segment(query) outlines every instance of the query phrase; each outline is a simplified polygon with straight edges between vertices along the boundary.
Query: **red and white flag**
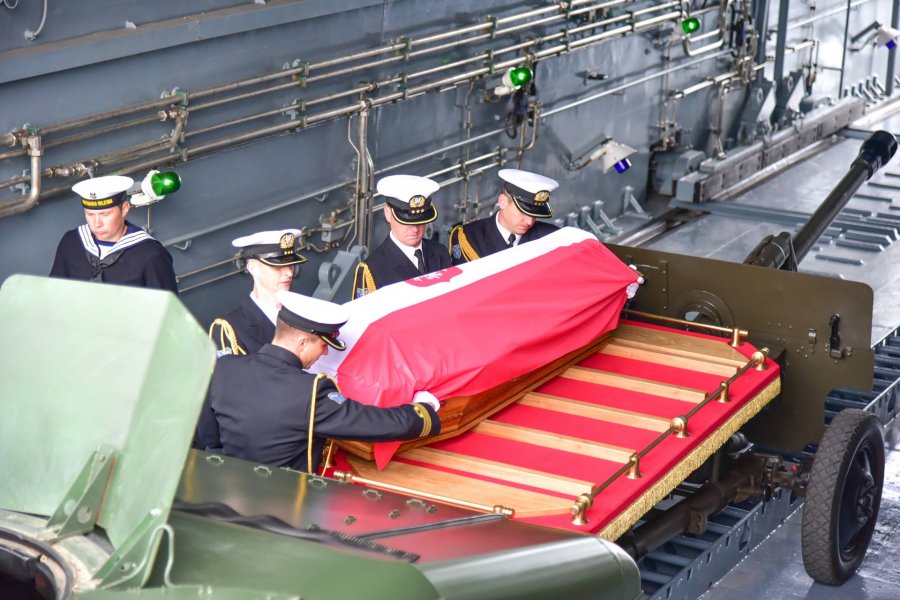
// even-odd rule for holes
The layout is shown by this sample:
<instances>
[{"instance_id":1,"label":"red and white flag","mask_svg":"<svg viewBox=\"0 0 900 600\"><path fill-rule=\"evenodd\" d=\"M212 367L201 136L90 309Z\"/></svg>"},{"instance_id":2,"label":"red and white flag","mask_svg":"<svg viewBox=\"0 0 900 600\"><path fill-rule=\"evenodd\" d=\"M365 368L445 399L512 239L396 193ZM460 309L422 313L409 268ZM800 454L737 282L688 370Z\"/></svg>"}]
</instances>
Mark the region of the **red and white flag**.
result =
<instances>
[{"instance_id":1,"label":"red and white flag","mask_svg":"<svg viewBox=\"0 0 900 600\"><path fill-rule=\"evenodd\" d=\"M614 328L626 299L626 287L639 277L590 234L574 228L564 228L543 238L464 264L388 286L346 304L351 317L340 333L347 346L346 352L331 351L314 365L313 370L336 376L343 394L360 402L386 407L408 403L416 391L427 390L440 399L476 394L545 365ZM376 460L383 468L396 448L398 443L376 445Z\"/></svg>"}]
</instances>

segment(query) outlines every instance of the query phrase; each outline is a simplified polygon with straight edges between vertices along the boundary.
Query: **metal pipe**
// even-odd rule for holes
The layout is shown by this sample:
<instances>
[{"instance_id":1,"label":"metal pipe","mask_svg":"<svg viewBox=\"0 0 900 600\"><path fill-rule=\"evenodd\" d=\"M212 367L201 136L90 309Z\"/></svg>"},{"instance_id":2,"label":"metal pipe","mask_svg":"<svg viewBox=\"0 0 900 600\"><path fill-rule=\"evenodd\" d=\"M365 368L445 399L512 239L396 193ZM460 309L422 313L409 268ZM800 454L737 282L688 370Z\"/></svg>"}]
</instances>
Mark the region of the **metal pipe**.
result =
<instances>
[{"instance_id":1,"label":"metal pipe","mask_svg":"<svg viewBox=\"0 0 900 600\"><path fill-rule=\"evenodd\" d=\"M845 74L845 70L847 49L847 44L849 32L851 0L847 0L847 4L844 28L844 34L842 48L842 57L838 90L838 97L841 98L843 91L843 83Z\"/></svg>"},{"instance_id":2,"label":"metal pipe","mask_svg":"<svg viewBox=\"0 0 900 600\"><path fill-rule=\"evenodd\" d=\"M361 104L356 104L304 118L298 122L285 123L217 140L183 151L181 159L185 159L202 155L216 150L307 127L312 124L359 112ZM405 92L400 92L383 96L368 102L372 106L379 106L428 91L455 84L462 80L478 78L490 72L492 67L486 67L411 88ZM169 105L183 101L185 94L181 93L174 96L134 105L113 111L50 126L45 130L56 131L130 113L139 109ZM652 24L677 18L679 13L671 13L633 24L627 28L621 28L576 41L572 46L581 47L632 30L642 29ZM529 47L548 40L563 37L566 33L557 33L502 49L501 53ZM541 57L562 53L570 49L564 44L560 44L535 55ZM493 70L518 65L519 57L494 64ZM102 157L108 162L121 158L122 151ZM137 149L133 147L125 151L155 149L156 141ZM257 118L252 116L239 119L235 123ZM411 75L432 74L433 69ZM57 187L53 190L66 189ZM154 157L153 162L160 160ZM647 10L638 12L651 12Z\"/></svg>"},{"instance_id":3,"label":"metal pipe","mask_svg":"<svg viewBox=\"0 0 900 600\"><path fill-rule=\"evenodd\" d=\"M765 62L767 54L766 52L767 48L766 39L768 27L768 20L769 0L756 0L754 16L755 26L758 36L755 59L755 64L761 64Z\"/></svg>"},{"instance_id":4,"label":"metal pipe","mask_svg":"<svg viewBox=\"0 0 900 600\"><path fill-rule=\"evenodd\" d=\"M103 127L94 128L71 135L66 137L60 138L44 144L44 148L47 149L87 139L126 128L154 122L161 122L159 115L151 115ZM0 161L5 157L0 156Z\"/></svg>"},{"instance_id":5,"label":"metal pipe","mask_svg":"<svg viewBox=\"0 0 900 600\"><path fill-rule=\"evenodd\" d=\"M369 109L365 108L358 113L359 120L357 131L357 175L355 195L356 199L355 206L356 224L354 239L357 243L371 250L371 226L372 218L371 209L372 197L370 183L369 166L367 142Z\"/></svg>"},{"instance_id":6,"label":"metal pipe","mask_svg":"<svg viewBox=\"0 0 900 600\"><path fill-rule=\"evenodd\" d=\"M473 143L499 134L504 132L505 128L500 128L489 132L463 140L417 156L411 159L394 164L376 171L378 175L388 172L443 153L463 146L467 146Z\"/></svg>"},{"instance_id":7,"label":"metal pipe","mask_svg":"<svg viewBox=\"0 0 900 600\"><path fill-rule=\"evenodd\" d=\"M185 98L185 94L180 92L170 96L134 104L117 109L111 110L85 117L69 120L43 127L38 128L39 133L44 136L61 131L80 127L100 121L127 115L145 110L156 109L166 106L176 105L182 103Z\"/></svg>"},{"instance_id":8,"label":"metal pipe","mask_svg":"<svg viewBox=\"0 0 900 600\"><path fill-rule=\"evenodd\" d=\"M685 62L673 67L634 80L609 89L544 112L541 117L545 119L559 113L593 101L609 95L615 94L629 88L678 71L724 55L730 52L726 50L694 60Z\"/></svg>"},{"instance_id":9,"label":"metal pipe","mask_svg":"<svg viewBox=\"0 0 900 600\"><path fill-rule=\"evenodd\" d=\"M896 58L896 47L892 47L889 51L887 64L885 93L888 98L893 94L894 86L894 78ZM900 0L893 0L892 6L891 23L892 28L897 29L900 25Z\"/></svg>"},{"instance_id":10,"label":"metal pipe","mask_svg":"<svg viewBox=\"0 0 900 600\"><path fill-rule=\"evenodd\" d=\"M494 506L489 506L438 494L395 485L380 481L363 478L348 472L335 470L332 475L338 480L347 483L355 483L372 488L393 492L398 492L410 496L428 499L450 505L487 513L497 513L509 517L513 516L513 510L498 505Z\"/></svg>"},{"instance_id":11,"label":"metal pipe","mask_svg":"<svg viewBox=\"0 0 900 600\"><path fill-rule=\"evenodd\" d=\"M6 217L24 212L31 209L38 202L41 191L42 175L41 159L43 152L41 142L41 137L37 135L31 135L25 140L27 152L31 159L30 188L28 196L24 199L14 197L9 200L0 203L0 218Z\"/></svg>"},{"instance_id":12,"label":"metal pipe","mask_svg":"<svg viewBox=\"0 0 900 600\"><path fill-rule=\"evenodd\" d=\"M776 38L775 58L774 77L777 90L776 97L782 96L785 87L784 76L784 63L789 9L790 5L789 0L780 0L779 5L779 19Z\"/></svg>"},{"instance_id":13,"label":"metal pipe","mask_svg":"<svg viewBox=\"0 0 900 600\"><path fill-rule=\"evenodd\" d=\"M184 287L180 287L177 291L181 294L210 284L244 272L243 270L239 270L235 270L195 284ZM179 277L181 276L176 275L176 282L180 281Z\"/></svg>"},{"instance_id":14,"label":"metal pipe","mask_svg":"<svg viewBox=\"0 0 900 600\"><path fill-rule=\"evenodd\" d=\"M722 0L719 16L719 22L716 30L692 38L685 35L682 39L683 52L690 57L694 57L719 48L724 45L726 33L726 24L725 26L726 13L731 4L732 0ZM691 49L691 44L716 35L720 36L717 41L695 49Z\"/></svg>"},{"instance_id":15,"label":"metal pipe","mask_svg":"<svg viewBox=\"0 0 900 600\"><path fill-rule=\"evenodd\" d=\"M805 26L834 15L842 13L851 9L870 2L872 0L858 0L854 2L848 2L847 8L839 8L817 14L815 16L788 24L787 29L790 30Z\"/></svg>"}]
</instances>

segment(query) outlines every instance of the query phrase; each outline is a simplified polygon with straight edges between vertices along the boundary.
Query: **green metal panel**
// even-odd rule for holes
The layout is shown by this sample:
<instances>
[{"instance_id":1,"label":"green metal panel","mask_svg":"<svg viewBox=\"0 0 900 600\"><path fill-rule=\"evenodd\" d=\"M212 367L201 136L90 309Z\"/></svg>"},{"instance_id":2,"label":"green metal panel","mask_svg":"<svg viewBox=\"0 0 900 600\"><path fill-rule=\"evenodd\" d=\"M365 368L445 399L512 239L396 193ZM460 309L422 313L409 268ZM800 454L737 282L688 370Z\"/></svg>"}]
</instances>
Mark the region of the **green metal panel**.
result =
<instances>
[{"instance_id":1,"label":"green metal panel","mask_svg":"<svg viewBox=\"0 0 900 600\"><path fill-rule=\"evenodd\" d=\"M343 598L364 598L371 600L415 599L428 600L440 597L428 581L413 564L386 558L382 560L369 553L349 549L345 551L255 529L173 511L169 523L174 531L174 561L167 576L175 587L203 584L213 591L208 597L218 598L217 589L241 588L301 596L305 600L331 600ZM168 560L168 549L163 545L150 583L152 587L162 584Z\"/></svg>"},{"instance_id":2,"label":"green metal panel","mask_svg":"<svg viewBox=\"0 0 900 600\"><path fill-rule=\"evenodd\" d=\"M644 596L640 586L640 576L636 563L616 544L594 537L585 537L532 548L526 548L421 566L424 573L445 598L457 600L536 600L548 598L584 599L591 598L602 598L606 600L638 600Z\"/></svg>"},{"instance_id":3,"label":"green metal panel","mask_svg":"<svg viewBox=\"0 0 900 600\"><path fill-rule=\"evenodd\" d=\"M194 319L174 295L163 291L27 276L12 276L0 288L0 408L4 417L0 422L0 455L3 461L0 508L49 516L54 512L94 451L103 443L116 451L116 464L98 520L114 545L120 546L146 517L167 518L215 359L213 347Z\"/></svg>"}]
</instances>

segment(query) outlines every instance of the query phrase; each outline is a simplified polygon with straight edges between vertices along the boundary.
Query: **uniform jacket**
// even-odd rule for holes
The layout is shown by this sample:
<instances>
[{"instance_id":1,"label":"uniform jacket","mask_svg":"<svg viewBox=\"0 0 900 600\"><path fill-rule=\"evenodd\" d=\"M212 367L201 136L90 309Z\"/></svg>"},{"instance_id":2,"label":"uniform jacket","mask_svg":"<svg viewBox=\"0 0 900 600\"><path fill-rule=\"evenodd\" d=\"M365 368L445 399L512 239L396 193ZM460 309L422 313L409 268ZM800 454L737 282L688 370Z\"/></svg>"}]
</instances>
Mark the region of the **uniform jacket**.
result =
<instances>
[{"instance_id":1,"label":"uniform jacket","mask_svg":"<svg viewBox=\"0 0 900 600\"><path fill-rule=\"evenodd\" d=\"M125 248L114 263L102 269L102 282L109 283L163 289L177 293L177 286L172 258L168 251L155 239L149 238L135 245ZM50 276L80 280L97 280L98 275L81 240L78 228L65 232L59 243Z\"/></svg>"},{"instance_id":2,"label":"uniform jacket","mask_svg":"<svg viewBox=\"0 0 900 600\"><path fill-rule=\"evenodd\" d=\"M231 326L237 338L239 345L249 354L256 352L262 346L272 341L275 333L275 326L252 299L248 294L239 306L223 317ZM218 344L221 337L220 325L214 324L210 333L211 339ZM225 352L227 348L221 347L220 351Z\"/></svg>"},{"instance_id":3,"label":"uniform jacket","mask_svg":"<svg viewBox=\"0 0 900 600\"><path fill-rule=\"evenodd\" d=\"M306 372L295 355L280 347L268 344L249 356L223 356L217 362L198 425L195 446L200 448L219 449L226 455L251 461L303 471L307 471L307 446L312 394L316 376ZM368 406L343 397L328 378L319 378L317 386L313 441L313 468L318 468L326 438L384 441L416 438L440 433L440 419L430 405L408 404L390 408Z\"/></svg>"},{"instance_id":4,"label":"uniform jacket","mask_svg":"<svg viewBox=\"0 0 900 600\"><path fill-rule=\"evenodd\" d=\"M389 235L379 247L375 249L366 261L377 287L382 287L387 285L419 276L420 274L417 268L390 237ZM446 248L438 242L422 238L422 249L427 274L451 266L449 254Z\"/></svg>"},{"instance_id":5,"label":"uniform jacket","mask_svg":"<svg viewBox=\"0 0 900 600\"><path fill-rule=\"evenodd\" d=\"M381 287L416 277L421 274L412 262L389 236L378 246L364 263L360 263L357 269L356 284L353 291L354 299ZM426 273L434 272L451 266L450 257L445 247L438 242L423 238L422 247Z\"/></svg>"},{"instance_id":6,"label":"uniform jacket","mask_svg":"<svg viewBox=\"0 0 900 600\"><path fill-rule=\"evenodd\" d=\"M503 239L496 225L496 216L489 216L452 229L450 237L450 251L452 263L456 265L464 263L475 259L469 257L470 248L478 258L492 254L508 248L507 240ZM555 225L543 221L537 220L533 225L519 240L519 244L538 239L559 229ZM464 236L459 236L461 230Z\"/></svg>"}]
</instances>

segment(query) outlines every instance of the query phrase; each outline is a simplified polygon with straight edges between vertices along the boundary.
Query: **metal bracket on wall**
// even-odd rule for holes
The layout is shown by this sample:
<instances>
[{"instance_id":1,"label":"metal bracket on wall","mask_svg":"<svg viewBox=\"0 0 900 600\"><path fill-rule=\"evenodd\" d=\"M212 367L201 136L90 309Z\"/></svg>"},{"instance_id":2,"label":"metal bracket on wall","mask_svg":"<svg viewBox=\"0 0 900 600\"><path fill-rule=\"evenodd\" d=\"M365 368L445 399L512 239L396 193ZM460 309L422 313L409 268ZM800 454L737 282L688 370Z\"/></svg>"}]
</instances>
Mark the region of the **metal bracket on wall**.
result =
<instances>
[{"instance_id":1,"label":"metal bracket on wall","mask_svg":"<svg viewBox=\"0 0 900 600\"><path fill-rule=\"evenodd\" d=\"M338 251L333 260L322 262L318 272L319 283L312 295L315 298L330 301L352 298L350 288L352 276L358 262L364 260L367 256L367 249L363 246L354 246L348 251Z\"/></svg>"},{"instance_id":2,"label":"metal bracket on wall","mask_svg":"<svg viewBox=\"0 0 900 600\"><path fill-rule=\"evenodd\" d=\"M629 185L624 187L623 192L623 203L622 214L625 215L639 218L643 220L650 220L651 216L644 211L634 194L634 188Z\"/></svg>"},{"instance_id":3,"label":"metal bracket on wall","mask_svg":"<svg viewBox=\"0 0 900 600\"><path fill-rule=\"evenodd\" d=\"M577 222L577 226L582 229L590 231L600 240L603 241L614 235L623 232L622 228L616 226L602 208L603 204L603 200L597 200L590 206L582 206L578 215Z\"/></svg>"}]
</instances>

